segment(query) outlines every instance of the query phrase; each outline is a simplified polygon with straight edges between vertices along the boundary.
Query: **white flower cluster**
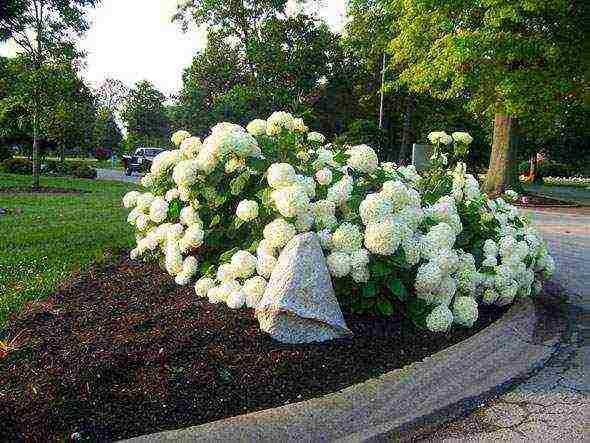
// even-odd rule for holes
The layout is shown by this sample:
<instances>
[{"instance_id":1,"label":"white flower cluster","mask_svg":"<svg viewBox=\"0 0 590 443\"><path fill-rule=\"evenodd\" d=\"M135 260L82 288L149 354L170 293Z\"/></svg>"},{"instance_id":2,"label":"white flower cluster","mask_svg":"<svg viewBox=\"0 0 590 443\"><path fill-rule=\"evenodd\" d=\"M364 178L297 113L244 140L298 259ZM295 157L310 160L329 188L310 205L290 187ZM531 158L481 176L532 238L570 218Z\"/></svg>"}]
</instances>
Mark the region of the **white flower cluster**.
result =
<instances>
[{"instance_id":1,"label":"white flower cluster","mask_svg":"<svg viewBox=\"0 0 590 443\"><path fill-rule=\"evenodd\" d=\"M583 187L587 188L590 187L590 178L588 177L543 177L543 183L547 185L556 186L566 186Z\"/></svg>"},{"instance_id":2,"label":"white flower cluster","mask_svg":"<svg viewBox=\"0 0 590 443\"><path fill-rule=\"evenodd\" d=\"M154 159L151 171L142 181L148 192L133 191L124 196L123 205L130 210L128 220L137 230L137 245L131 253L133 259L147 254L161 258L166 270L182 286L194 281L196 294L214 303L225 302L230 308L257 307L282 250L298 232L316 231L325 252L329 273L336 278L350 278L358 286L380 277L376 271L372 276L372 262L393 259L406 263L406 272L413 277L413 286L407 290L433 308L425 321L431 331L445 332L453 324L470 328L478 318L478 303L505 305L517 298L537 292L543 280L553 272L555 265L538 233L508 200L513 197L508 191L503 199L489 200L481 192L477 181L460 162L448 174L452 179L452 192L434 200L423 201L422 179L414 167L379 162L375 150L365 145L332 150L321 133L309 132L304 122L285 112L275 112L267 120L255 119L245 128L231 123L219 123L203 141L183 131L176 132L171 139L178 149L163 152ZM223 225L233 214L236 229L247 226L254 238L239 238L240 245L221 256L224 262L211 268L205 267L209 235L235 228ZM475 223L464 217L466 208L478 214L485 237L468 251L464 242L466 223ZM466 133L433 132L428 136L431 143L469 145L473 139ZM247 190L230 194L218 188L228 188L242 170L255 179ZM216 186L221 194L207 197L197 200L204 190ZM278 153L261 152L260 145L276 144ZM225 209L221 212L216 206L220 196Z\"/></svg>"}]
</instances>

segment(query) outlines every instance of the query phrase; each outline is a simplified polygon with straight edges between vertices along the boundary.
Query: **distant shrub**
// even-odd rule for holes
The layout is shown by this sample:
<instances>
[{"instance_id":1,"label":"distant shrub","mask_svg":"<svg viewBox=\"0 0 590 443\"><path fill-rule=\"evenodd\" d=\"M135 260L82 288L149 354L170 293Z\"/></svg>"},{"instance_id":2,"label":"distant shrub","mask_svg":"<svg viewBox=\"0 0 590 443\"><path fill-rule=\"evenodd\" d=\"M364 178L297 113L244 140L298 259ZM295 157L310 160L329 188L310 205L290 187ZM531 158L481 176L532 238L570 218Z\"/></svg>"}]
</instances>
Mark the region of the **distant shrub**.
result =
<instances>
[{"instance_id":1,"label":"distant shrub","mask_svg":"<svg viewBox=\"0 0 590 443\"><path fill-rule=\"evenodd\" d=\"M72 163L72 175L77 178L97 179L97 173L96 169L88 166L82 163Z\"/></svg>"},{"instance_id":2,"label":"distant shrub","mask_svg":"<svg viewBox=\"0 0 590 443\"><path fill-rule=\"evenodd\" d=\"M113 152L109 149L101 148L97 148L95 151L95 158L98 160L107 160L111 157L112 153Z\"/></svg>"},{"instance_id":3,"label":"distant shrub","mask_svg":"<svg viewBox=\"0 0 590 443\"><path fill-rule=\"evenodd\" d=\"M32 174L33 165L31 161L27 159L15 158L11 158L3 161L0 165L0 169L2 172L9 173L17 174L26 175Z\"/></svg>"},{"instance_id":4,"label":"distant shrub","mask_svg":"<svg viewBox=\"0 0 590 443\"><path fill-rule=\"evenodd\" d=\"M10 159L13 157L13 153L11 149L7 146L0 146L0 162Z\"/></svg>"},{"instance_id":5,"label":"distant shrub","mask_svg":"<svg viewBox=\"0 0 590 443\"><path fill-rule=\"evenodd\" d=\"M576 167L571 165L550 160L546 160L538 164L536 170L536 174L539 178L548 177L569 177L577 175L578 171Z\"/></svg>"}]
</instances>

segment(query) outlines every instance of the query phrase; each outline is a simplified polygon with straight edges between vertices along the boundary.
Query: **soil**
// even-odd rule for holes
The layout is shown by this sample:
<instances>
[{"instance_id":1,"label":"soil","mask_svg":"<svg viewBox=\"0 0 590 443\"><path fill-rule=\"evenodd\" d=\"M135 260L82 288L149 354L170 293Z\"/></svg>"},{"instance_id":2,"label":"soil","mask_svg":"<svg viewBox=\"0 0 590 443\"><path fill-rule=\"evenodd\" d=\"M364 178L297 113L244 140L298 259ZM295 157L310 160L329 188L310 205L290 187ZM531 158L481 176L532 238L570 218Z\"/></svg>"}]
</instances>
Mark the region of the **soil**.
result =
<instances>
[{"instance_id":1,"label":"soil","mask_svg":"<svg viewBox=\"0 0 590 443\"><path fill-rule=\"evenodd\" d=\"M21 194L44 195L69 195L71 194L78 195L91 192L90 191L73 189L52 187L40 187L36 189L26 186L18 187L12 186L14 187L0 187L0 194Z\"/></svg>"},{"instance_id":2,"label":"soil","mask_svg":"<svg viewBox=\"0 0 590 443\"><path fill-rule=\"evenodd\" d=\"M89 270L66 285L47 301L29 304L24 311L10 320L0 339L14 339L15 350L0 358L0 441L115 440L164 430L181 428L308 399L333 392L419 360L469 337L498 319L507 310L494 307L482 309L476 326L471 329L455 328L447 334L435 334L419 330L397 313L388 320L344 314L347 324L354 333L354 338L320 344L288 345L274 341L260 330L253 311L248 309L234 311L221 304L214 305L196 297L191 287L179 287L156 265L121 258Z\"/></svg>"},{"instance_id":3,"label":"soil","mask_svg":"<svg viewBox=\"0 0 590 443\"><path fill-rule=\"evenodd\" d=\"M518 200L514 202L514 206L525 207L574 207L579 206L573 203L539 195L533 194L524 194L523 196L519 196Z\"/></svg>"}]
</instances>

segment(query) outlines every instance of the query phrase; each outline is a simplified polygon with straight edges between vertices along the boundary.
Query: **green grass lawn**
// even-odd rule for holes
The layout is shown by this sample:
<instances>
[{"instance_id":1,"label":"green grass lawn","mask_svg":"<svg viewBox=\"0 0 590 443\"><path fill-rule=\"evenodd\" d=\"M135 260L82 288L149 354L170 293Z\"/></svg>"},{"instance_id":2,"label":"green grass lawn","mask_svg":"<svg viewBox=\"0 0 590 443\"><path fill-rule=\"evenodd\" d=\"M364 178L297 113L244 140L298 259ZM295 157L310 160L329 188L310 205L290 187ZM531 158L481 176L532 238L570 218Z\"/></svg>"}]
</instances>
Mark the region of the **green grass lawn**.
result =
<instances>
[{"instance_id":1,"label":"green grass lawn","mask_svg":"<svg viewBox=\"0 0 590 443\"><path fill-rule=\"evenodd\" d=\"M0 327L4 324L8 315L17 310L27 301L42 299L55 291L58 286L74 272L83 271L92 263L101 259L108 250L116 252L132 247L133 231L126 223L126 211L121 205L121 197L130 190L137 188L134 184L81 179L41 177L41 186L77 189L91 192L83 194L67 195L32 194L0 192L0 207L9 210L8 214L0 215ZM32 177L7 174L0 174L0 188L21 187L30 185Z\"/></svg>"}]
</instances>

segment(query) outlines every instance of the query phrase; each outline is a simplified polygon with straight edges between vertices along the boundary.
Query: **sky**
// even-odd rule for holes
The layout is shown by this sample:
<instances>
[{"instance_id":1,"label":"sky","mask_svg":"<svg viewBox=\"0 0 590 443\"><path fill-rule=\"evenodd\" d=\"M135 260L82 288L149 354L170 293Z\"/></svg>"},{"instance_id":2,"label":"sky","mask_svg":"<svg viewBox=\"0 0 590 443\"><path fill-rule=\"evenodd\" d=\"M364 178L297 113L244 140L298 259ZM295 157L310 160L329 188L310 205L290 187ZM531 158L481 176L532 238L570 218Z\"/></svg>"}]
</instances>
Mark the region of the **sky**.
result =
<instances>
[{"instance_id":1,"label":"sky","mask_svg":"<svg viewBox=\"0 0 590 443\"><path fill-rule=\"evenodd\" d=\"M91 28L79 45L87 54L86 65L83 75L91 86L96 86L109 77L122 80L130 86L140 80L147 79L154 83L156 87L167 95L179 90L181 86L183 69L191 63L194 54L206 45L206 29L199 29L183 33L178 25L169 20L175 11L178 0L103 0L101 6L91 11L88 17L91 23ZM325 0L319 14L337 31L341 29L344 18L345 0ZM9 55L14 53L14 45L10 44L0 45L0 55Z\"/></svg>"}]
</instances>

